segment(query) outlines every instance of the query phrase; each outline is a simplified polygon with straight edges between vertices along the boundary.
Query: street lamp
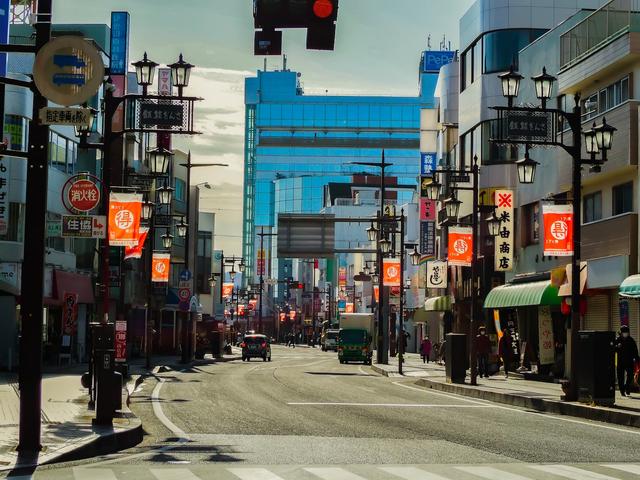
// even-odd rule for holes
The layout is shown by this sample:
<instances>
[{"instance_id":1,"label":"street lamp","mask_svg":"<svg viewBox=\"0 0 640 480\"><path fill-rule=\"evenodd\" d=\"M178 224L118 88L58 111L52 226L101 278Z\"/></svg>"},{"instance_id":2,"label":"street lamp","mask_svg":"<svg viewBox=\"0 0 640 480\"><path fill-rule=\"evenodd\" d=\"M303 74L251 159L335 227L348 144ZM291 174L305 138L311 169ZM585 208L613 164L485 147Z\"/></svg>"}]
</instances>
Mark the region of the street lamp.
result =
<instances>
[{"instance_id":1,"label":"street lamp","mask_svg":"<svg viewBox=\"0 0 640 480\"><path fill-rule=\"evenodd\" d=\"M163 248L167 249L171 249L171 248L173 244L173 235L172 235L168 232L167 232L161 236L163 247Z\"/></svg>"},{"instance_id":2,"label":"street lamp","mask_svg":"<svg viewBox=\"0 0 640 480\"><path fill-rule=\"evenodd\" d=\"M439 199L440 194L441 184L434 178L430 184L426 187L427 198L434 201Z\"/></svg>"},{"instance_id":3,"label":"street lamp","mask_svg":"<svg viewBox=\"0 0 640 480\"><path fill-rule=\"evenodd\" d=\"M177 87L180 89L189 85L190 75L191 69L195 66L183 60L183 54L180 52L179 59L176 63L174 63L168 66L171 68L172 80L173 86Z\"/></svg>"},{"instance_id":4,"label":"street lamp","mask_svg":"<svg viewBox=\"0 0 640 480\"><path fill-rule=\"evenodd\" d=\"M370 227L366 229L369 241L374 242L377 240L378 230L372 222Z\"/></svg>"},{"instance_id":5,"label":"street lamp","mask_svg":"<svg viewBox=\"0 0 640 480\"><path fill-rule=\"evenodd\" d=\"M515 162L517 169L518 177L520 184L530 184L534 183L536 168L539 163L536 161L530 158L528 152L526 152L524 158Z\"/></svg>"},{"instance_id":6,"label":"street lamp","mask_svg":"<svg viewBox=\"0 0 640 480\"><path fill-rule=\"evenodd\" d=\"M168 186L165 181L165 183L163 186L157 189L159 201L160 205L170 205L171 203L172 196L174 189Z\"/></svg>"},{"instance_id":7,"label":"street lamp","mask_svg":"<svg viewBox=\"0 0 640 480\"><path fill-rule=\"evenodd\" d=\"M414 266L418 266L420 263L421 255L417 248L417 246L415 246L413 251L409 255L411 263Z\"/></svg>"},{"instance_id":8,"label":"street lamp","mask_svg":"<svg viewBox=\"0 0 640 480\"><path fill-rule=\"evenodd\" d=\"M371 277L371 280L373 284L375 284L379 283L379 277L377 273L378 272L374 272Z\"/></svg>"},{"instance_id":9,"label":"street lamp","mask_svg":"<svg viewBox=\"0 0 640 480\"><path fill-rule=\"evenodd\" d=\"M586 152L591 155L595 155L599 152L599 148L596 137L597 135L596 128L596 124L594 121L592 129L583 132L585 143Z\"/></svg>"},{"instance_id":10,"label":"street lamp","mask_svg":"<svg viewBox=\"0 0 640 480\"><path fill-rule=\"evenodd\" d=\"M137 83L145 89L149 86L153 84L155 69L158 65L158 63L148 59L146 51L144 52L143 59L132 63L135 69Z\"/></svg>"},{"instance_id":11,"label":"street lamp","mask_svg":"<svg viewBox=\"0 0 640 480\"><path fill-rule=\"evenodd\" d=\"M366 275L370 275L370 267L368 265L364 265L366 266L363 269L363 274Z\"/></svg>"},{"instance_id":12,"label":"street lamp","mask_svg":"<svg viewBox=\"0 0 640 480\"><path fill-rule=\"evenodd\" d=\"M453 221L457 220L461 203L462 203L457 197L454 192L452 196L444 201L445 211L448 218Z\"/></svg>"},{"instance_id":13,"label":"street lamp","mask_svg":"<svg viewBox=\"0 0 640 480\"><path fill-rule=\"evenodd\" d=\"M142 203L141 212L141 219L146 221L150 220L153 214L153 208L155 204L152 202L148 200L147 200Z\"/></svg>"},{"instance_id":14,"label":"street lamp","mask_svg":"<svg viewBox=\"0 0 640 480\"><path fill-rule=\"evenodd\" d=\"M536 97L541 100L543 109L546 107L546 101L552 97L553 88L554 82L557 80L554 76L547 74L546 67L543 67L542 74L532 77L535 87Z\"/></svg>"},{"instance_id":15,"label":"street lamp","mask_svg":"<svg viewBox=\"0 0 640 480\"><path fill-rule=\"evenodd\" d=\"M239 272L242 273L245 271L246 267L246 266L244 262L244 258L239 264Z\"/></svg>"},{"instance_id":16,"label":"street lamp","mask_svg":"<svg viewBox=\"0 0 640 480\"><path fill-rule=\"evenodd\" d=\"M216 286L217 282L217 281L214 275L212 274L208 279L208 283L210 287L210 288L214 288Z\"/></svg>"},{"instance_id":17,"label":"street lamp","mask_svg":"<svg viewBox=\"0 0 640 480\"><path fill-rule=\"evenodd\" d=\"M232 268L229 274L231 281L234 281L236 275L236 271L234 270L234 266L232 266Z\"/></svg>"},{"instance_id":18,"label":"street lamp","mask_svg":"<svg viewBox=\"0 0 640 480\"><path fill-rule=\"evenodd\" d=\"M489 235L496 238L499 234L501 220L496 214L495 209L492 213L492 215L486 218L487 228L488 226Z\"/></svg>"},{"instance_id":19,"label":"street lamp","mask_svg":"<svg viewBox=\"0 0 640 480\"><path fill-rule=\"evenodd\" d=\"M513 99L517 97L519 92L520 83L523 78L520 74L514 71L514 68L512 64L509 71L505 73L498 75L501 81L502 85L502 90L503 94L509 101L509 106L511 106L513 102Z\"/></svg>"},{"instance_id":20,"label":"street lamp","mask_svg":"<svg viewBox=\"0 0 640 480\"><path fill-rule=\"evenodd\" d=\"M182 217L180 221L176 226L177 235L181 238L185 238L187 234L188 226L188 224L184 221L184 217Z\"/></svg>"},{"instance_id":21,"label":"street lamp","mask_svg":"<svg viewBox=\"0 0 640 480\"><path fill-rule=\"evenodd\" d=\"M387 254L390 252L391 248L391 241L384 237L380 242L380 248L383 254Z\"/></svg>"},{"instance_id":22,"label":"street lamp","mask_svg":"<svg viewBox=\"0 0 640 480\"><path fill-rule=\"evenodd\" d=\"M152 175L160 176L167 174L170 160L174 152L159 146L153 149L149 149L147 152L148 168Z\"/></svg>"},{"instance_id":23,"label":"street lamp","mask_svg":"<svg viewBox=\"0 0 640 480\"><path fill-rule=\"evenodd\" d=\"M594 128L596 141L598 148L606 152L612 148L612 138L614 133L617 129L606 123L606 120L603 116L602 124Z\"/></svg>"}]
</instances>

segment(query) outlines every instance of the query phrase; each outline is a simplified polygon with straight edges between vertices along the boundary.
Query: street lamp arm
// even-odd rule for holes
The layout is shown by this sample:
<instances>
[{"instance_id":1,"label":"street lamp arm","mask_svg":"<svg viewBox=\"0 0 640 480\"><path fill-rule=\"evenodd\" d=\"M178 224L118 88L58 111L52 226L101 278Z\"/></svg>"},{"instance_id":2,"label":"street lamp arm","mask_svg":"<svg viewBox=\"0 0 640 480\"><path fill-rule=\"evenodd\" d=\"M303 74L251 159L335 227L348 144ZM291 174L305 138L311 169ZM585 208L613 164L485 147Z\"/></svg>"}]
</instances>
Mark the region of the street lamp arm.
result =
<instances>
[{"instance_id":1,"label":"street lamp arm","mask_svg":"<svg viewBox=\"0 0 640 480\"><path fill-rule=\"evenodd\" d=\"M181 163L178 165L185 167L185 168L200 167L214 167L218 166L222 167L226 167L230 166L228 164L218 163Z\"/></svg>"}]
</instances>

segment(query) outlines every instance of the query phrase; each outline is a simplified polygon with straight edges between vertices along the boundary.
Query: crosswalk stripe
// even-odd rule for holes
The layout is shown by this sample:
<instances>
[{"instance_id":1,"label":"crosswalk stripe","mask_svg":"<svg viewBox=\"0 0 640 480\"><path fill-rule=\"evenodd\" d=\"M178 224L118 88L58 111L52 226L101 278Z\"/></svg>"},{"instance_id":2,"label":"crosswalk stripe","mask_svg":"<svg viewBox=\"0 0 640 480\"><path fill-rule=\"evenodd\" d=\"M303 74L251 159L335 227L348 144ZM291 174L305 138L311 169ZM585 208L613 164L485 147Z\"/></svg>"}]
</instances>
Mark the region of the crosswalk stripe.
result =
<instances>
[{"instance_id":1,"label":"crosswalk stripe","mask_svg":"<svg viewBox=\"0 0 640 480\"><path fill-rule=\"evenodd\" d=\"M103 468L89 468L73 467L73 473L75 480L117 480L115 473L111 469Z\"/></svg>"},{"instance_id":2,"label":"crosswalk stripe","mask_svg":"<svg viewBox=\"0 0 640 480\"><path fill-rule=\"evenodd\" d=\"M440 475L434 473L430 473L415 467L379 467L379 469L384 471L392 475L402 478L406 480L448 480L448 479Z\"/></svg>"},{"instance_id":3,"label":"crosswalk stripe","mask_svg":"<svg viewBox=\"0 0 640 480\"><path fill-rule=\"evenodd\" d=\"M230 468L226 470L242 480L283 480L281 477L264 468Z\"/></svg>"},{"instance_id":4,"label":"crosswalk stripe","mask_svg":"<svg viewBox=\"0 0 640 480\"><path fill-rule=\"evenodd\" d=\"M332 468L305 468L304 470L316 476L326 480L367 480L362 477L356 474L349 472L342 468L330 467Z\"/></svg>"},{"instance_id":5,"label":"crosswalk stripe","mask_svg":"<svg viewBox=\"0 0 640 480\"><path fill-rule=\"evenodd\" d=\"M638 464L603 464L601 466L618 470L629 473L637 474L640 475L640 465Z\"/></svg>"},{"instance_id":6,"label":"crosswalk stripe","mask_svg":"<svg viewBox=\"0 0 640 480\"><path fill-rule=\"evenodd\" d=\"M538 470L574 480L620 480L615 477L601 474L570 466L562 465L529 465L529 467Z\"/></svg>"},{"instance_id":7,"label":"crosswalk stripe","mask_svg":"<svg viewBox=\"0 0 640 480\"><path fill-rule=\"evenodd\" d=\"M457 469L476 476L490 480L500 479L501 480L532 480L531 478L490 467L480 466L465 466L463 467L453 467Z\"/></svg>"},{"instance_id":8,"label":"crosswalk stripe","mask_svg":"<svg viewBox=\"0 0 640 480\"><path fill-rule=\"evenodd\" d=\"M200 478L193 473L188 469L184 468L165 468L163 469L150 469L151 473L159 480L200 480Z\"/></svg>"}]
</instances>

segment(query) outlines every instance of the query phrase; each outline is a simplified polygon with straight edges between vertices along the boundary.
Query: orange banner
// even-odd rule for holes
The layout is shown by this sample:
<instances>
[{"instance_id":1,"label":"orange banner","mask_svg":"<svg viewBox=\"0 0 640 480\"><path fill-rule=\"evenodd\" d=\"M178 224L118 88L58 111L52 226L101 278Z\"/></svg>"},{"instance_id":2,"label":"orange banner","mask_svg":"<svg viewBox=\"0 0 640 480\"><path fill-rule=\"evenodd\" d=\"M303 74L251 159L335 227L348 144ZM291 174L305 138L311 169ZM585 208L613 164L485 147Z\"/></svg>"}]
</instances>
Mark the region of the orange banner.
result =
<instances>
[{"instance_id":1,"label":"orange banner","mask_svg":"<svg viewBox=\"0 0 640 480\"><path fill-rule=\"evenodd\" d=\"M154 252L152 259L152 282L161 283L168 283L169 279L170 265L170 254L166 253L158 253Z\"/></svg>"},{"instance_id":2,"label":"orange banner","mask_svg":"<svg viewBox=\"0 0 640 480\"><path fill-rule=\"evenodd\" d=\"M223 283L222 290L222 296L225 298L231 298L233 293L234 283Z\"/></svg>"},{"instance_id":3,"label":"orange banner","mask_svg":"<svg viewBox=\"0 0 640 480\"><path fill-rule=\"evenodd\" d=\"M450 266L461 266L468 267L472 265L473 251L473 237L472 228L466 227L449 227L448 242L448 261Z\"/></svg>"},{"instance_id":4,"label":"orange banner","mask_svg":"<svg viewBox=\"0 0 640 480\"><path fill-rule=\"evenodd\" d=\"M380 286L376 285L373 288L375 302L379 302L379 287Z\"/></svg>"},{"instance_id":5,"label":"orange banner","mask_svg":"<svg viewBox=\"0 0 640 480\"><path fill-rule=\"evenodd\" d=\"M138 245L142 198L142 194L120 193L111 192L109 199L109 213L108 236L110 246L117 246L134 247Z\"/></svg>"},{"instance_id":6,"label":"orange banner","mask_svg":"<svg viewBox=\"0 0 640 480\"><path fill-rule=\"evenodd\" d=\"M345 304L347 305L346 306L345 313L354 313L354 304L349 302Z\"/></svg>"},{"instance_id":7,"label":"orange banner","mask_svg":"<svg viewBox=\"0 0 640 480\"><path fill-rule=\"evenodd\" d=\"M544 256L573 256L573 209L572 205L543 205L544 243Z\"/></svg>"},{"instance_id":8,"label":"orange banner","mask_svg":"<svg viewBox=\"0 0 640 480\"><path fill-rule=\"evenodd\" d=\"M383 286L400 286L400 271L401 273L400 258L388 258L383 260Z\"/></svg>"},{"instance_id":9,"label":"orange banner","mask_svg":"<svg viewBox=\"0 0 640 480\"><path fill-rule=\"evenodd\" d=\"M132 258L141 258L145 241L149 231L149 227L139 227L138 243L135 247L125 247L124 260Z\"/></svg>"}]
</instances>

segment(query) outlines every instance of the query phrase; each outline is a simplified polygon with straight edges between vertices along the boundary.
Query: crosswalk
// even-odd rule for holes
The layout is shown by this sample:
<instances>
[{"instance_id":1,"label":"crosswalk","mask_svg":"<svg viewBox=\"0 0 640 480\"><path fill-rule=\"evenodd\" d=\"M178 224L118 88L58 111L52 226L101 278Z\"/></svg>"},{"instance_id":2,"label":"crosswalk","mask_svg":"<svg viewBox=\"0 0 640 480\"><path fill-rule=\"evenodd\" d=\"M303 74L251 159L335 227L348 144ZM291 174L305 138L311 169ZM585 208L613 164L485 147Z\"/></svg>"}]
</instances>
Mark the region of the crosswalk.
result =
<instances>
[{"instance_id":1,"label":"crosswalk","mask_svg":"<svg viewBox=\"0 0 640 480\"><path fill-rule=\"evenodd\" d=\"M329 465L311 466L282 465L272 466L245 466L213 464L202 464L167 466L121 465L90 467L75 467L71 470L59 471L53 476L51 471L33 474L33 479L46 478L77 480L114 480L143 478L153 480L354 480L567 480L623 480L640 479L640 463L574 464L517 464L451 465L365 465L333 466Z\"/></svg>"}]
</instances>

